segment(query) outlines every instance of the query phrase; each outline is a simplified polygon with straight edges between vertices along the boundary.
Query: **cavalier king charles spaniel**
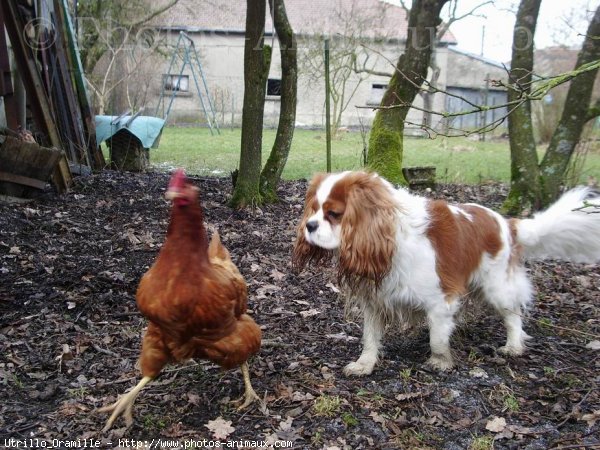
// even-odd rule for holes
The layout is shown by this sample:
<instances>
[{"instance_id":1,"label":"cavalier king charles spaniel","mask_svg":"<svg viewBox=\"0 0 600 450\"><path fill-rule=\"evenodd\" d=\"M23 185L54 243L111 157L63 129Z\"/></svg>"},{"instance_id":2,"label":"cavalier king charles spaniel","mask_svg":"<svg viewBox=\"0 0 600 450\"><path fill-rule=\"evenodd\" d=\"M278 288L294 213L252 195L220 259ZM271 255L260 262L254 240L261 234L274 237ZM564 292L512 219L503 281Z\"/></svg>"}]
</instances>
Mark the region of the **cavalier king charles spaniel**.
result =
<instances>
[{"instance_id":1,"label":"cavalier king charles spaniel","mask_svg":"<svg viewBox=\"0 0 600 450\"><path fill-rule=\"evenodd\" d=\"M314 177L307 190L304 214L299 227L293 254L293 265L297 271L310 262L317 263L335 255L340 282L351 305L358 305L364 316L362 355L343 369L346 375L369 375L377 362L386 325L425 317L429 327L431 355L427 363L435 369L446 370L454 366L449 341L455 325L454 317L464 296L474 292L491 304L503 319L507 332L506 344L499 351L517 356L523 353L528 335L522 330L522 313L531 300L533 291L523 263L525 259L555 258L579 262L596 262L600 260L600 195L588 188L577 188L567 192L547 210L529 219L506 219L490 209L476 204L450 204L417 196L404 189L396 189L378 174L361 172L344 172L337 174L319 174Z\"/></svg>"}]
</instances>

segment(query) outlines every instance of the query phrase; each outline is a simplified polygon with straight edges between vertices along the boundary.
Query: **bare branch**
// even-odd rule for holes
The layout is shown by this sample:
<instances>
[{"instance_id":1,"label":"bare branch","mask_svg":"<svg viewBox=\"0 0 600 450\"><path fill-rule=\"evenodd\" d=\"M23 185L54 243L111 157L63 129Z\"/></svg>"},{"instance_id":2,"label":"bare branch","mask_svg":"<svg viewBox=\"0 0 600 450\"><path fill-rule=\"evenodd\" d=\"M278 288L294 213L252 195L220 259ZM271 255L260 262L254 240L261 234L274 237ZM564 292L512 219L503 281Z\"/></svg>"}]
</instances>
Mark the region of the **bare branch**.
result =
<instances>
[{"instance_id":1,"label":"bare branch","mask_svg":"<svg viewBox=\"0 0 600 450\"><path fill-rule=\"evenodd\" d=\"M541 100L554 88L563 84L584 73L600 69L600 60L585 64L571 71L553 76L543 77L535 77L531 82L520 84L521 77L511 83L506 83L500 80L491 80L494 87L502 87L508 90L516 91L519 95L516 100L496 105L478 105L464 97L439 88L424 80L419 83L398 69L391 60L377 50L362 44L366 48L382 57L392 66L399 75L424 92L444 94L449 97L459 99L471 108L455 112L439 111L423 108L398 98L396 104L389 106L356 106L357 109L382 109L411 108L422 112L441 117L447 120L466 115L480 113L507 108L507 113L488 124L475 130L467 131L448 126L448 133L441 132L427 124L405 121L406 124L414 125L425 131L430 136L445 136L450 137L467 136L489 132L499 127L515 109L527 102ZM600 116L600 98L589 112L590 119ZM510 71L505 67L506 73Z\"/></svg>"},{"instance_id":2,"label":"bare branch","mask_svg":"<svg viewBox=\"0 0 600 450\"><path fill-rule=\"evenodd\" d=\"M385 77L390 78L393 76L393 73L374 70L365 68L366 67L359 68L356 59L353 62L353 71L358 74L361 73L366 73L372 75Z\"/></svg>"},{"instance_id":3,"label":"bare branch","mask_svg":"<svg viewBox=\"0 0 600 450\"><path fill-rule=\"evenodd\" d=\"M494 3L494 0L489 0L484 2L473 7L470 11L463 14L459 16L456 16L456 12L458 4L458 1L454 1L450 6L452 10L449 19L440 25L437 34L437 38L441 39L445 33L449 30L450 26L456 22L462 20L467 17L472 16L478 16L476 13L477 10L487 5Z\"/></svg>"},{"instance_id":4,"label":"bare branch","mask_svg":"<svg viewBox=\"0 0 600 450\"><path fill-rule=\"evenodd\" d=\"M401 8L402 7L406 14L408 16L410 9L409 9L404 1L405 0L399 0L400 4Z\"/></svg>"},{"instance_id":5,"label":"bare branch","mask_svg":"<svg viewBox=\"0 0 600 450\"><path fill-rule=\"evenodd\" d=\"M170 0L168 3L159 8L155 10L150 11L147 15L142 17L136 21L129 24L125 24L125 26L134 29L149 22L156 17L160 15L175 5L180 1L178 0Z\"/></svg>"}]
</instances>

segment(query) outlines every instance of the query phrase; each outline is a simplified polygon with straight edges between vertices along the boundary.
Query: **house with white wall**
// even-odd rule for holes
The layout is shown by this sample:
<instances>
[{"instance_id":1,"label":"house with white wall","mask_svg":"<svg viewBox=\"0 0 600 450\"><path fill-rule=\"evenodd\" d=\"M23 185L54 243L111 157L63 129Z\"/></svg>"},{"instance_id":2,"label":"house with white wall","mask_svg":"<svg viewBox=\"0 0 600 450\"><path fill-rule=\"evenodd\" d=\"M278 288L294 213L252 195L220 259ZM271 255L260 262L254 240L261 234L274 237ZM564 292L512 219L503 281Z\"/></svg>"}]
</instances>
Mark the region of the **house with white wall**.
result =
<instances>
[{"instance_id":1,"label":"house with white wall","mask_svg":"<svg viewBox=\"0 0 600 450\"><path fill-rule=\"evenodd\" d=\"M320 127L324 126L325 98L324 73L317 72L322 65L324 36L330 40L332 83L337 82L335 89L343 82L344 108L340 125L350 127L369 124L374 116L374 109L387 84L391 73L405 43L407 35L407 17L403 8L380 0L317 0L309 2L298 0L285 0L289 20L297 36L299 65L297 119L299 126ZM163 32L169 42L175 43L180 32L184 32L194 40L210 92L213 98L218 117L224 124L240 124L243 95L243 63L246 1L242 0L218 0L204 1L182 0L156 21L155 26ZM265 126L276 126L279 110L279 94L277 89L281 74L278 43L267 8L264 43L273 47L265 108ZM193 80L193 74L187 72L182 74L177 97L169 114L169 122L202 122L202 110ZM172 86L174 73L165 73L169 62L165 60L162 66L155 63L156 73L153 79L153 92L148 98L147 111L152 111L165 85ZM354 73L336 77L333 72L340 69L335 64L347 64L338 61L352 48L357 57L357 64L370 72ZM439 84L445 86L445 72L448 45L455 41L450 35L441 41L437 49L437 63L443 68ZM433 106L441 109L444 105L441 96ZM416 111L411 116L417 123L421 114Z\"/></svg>"},{"instance_id":2,"label":"house with white wall","mask_svg":"<svg viewBox=\"0 0 600 450\"><path fill-rule=\"evenodd\" d=\"M380 0L285 0L287 15L298 40L298 96L296 121L299 126L321 128L325 123L325 89L323 65L323 46L325 38L329 39L331 65L330 69L332 88L339 98L331 105L334 112L341 112L339 126L350 127L369 126L375 114L375 110L394 70L394 66L405 45L408 33L407 14L402 7ZM156 19L153 24L167 43L166 58L155 57L148 71L149 87L144 113L164 116L168 108L168 101L162 101L157 109L161 95L168 98L176 89L176 95L169 112L168 123L206 124L206 118L196 86L198 74L191 71L189 65L182 72L177 64L169 69L173 48L182 32L193 40L216 114L220 126L240 126L244 88L243 71L245 36L246 1L242 0L180 0L178 4ZM264 122L266 126L277 126L280 98L278 89L281 78L279 47L268 8L263 42L273 47L272 58L268 80ZM436 65L441 69L436 87L444 91L449 85L459 85L448 77L464 77L464 73L453 70L448 63L453 53L448 49L457 41L448 33L440 41L435 50ZM445 111L448 105L444 94L436 94L433 99L433 111ZM417 127L423 120L423 112L413 108L406 119ZM422 97L416 97L415 106L422 106ZM351 64L348 54L353 54L356 62ZM483 72L477 67L477 76ZM434 119L434 127L439 119Z\"/></svg>"}]
</instances>

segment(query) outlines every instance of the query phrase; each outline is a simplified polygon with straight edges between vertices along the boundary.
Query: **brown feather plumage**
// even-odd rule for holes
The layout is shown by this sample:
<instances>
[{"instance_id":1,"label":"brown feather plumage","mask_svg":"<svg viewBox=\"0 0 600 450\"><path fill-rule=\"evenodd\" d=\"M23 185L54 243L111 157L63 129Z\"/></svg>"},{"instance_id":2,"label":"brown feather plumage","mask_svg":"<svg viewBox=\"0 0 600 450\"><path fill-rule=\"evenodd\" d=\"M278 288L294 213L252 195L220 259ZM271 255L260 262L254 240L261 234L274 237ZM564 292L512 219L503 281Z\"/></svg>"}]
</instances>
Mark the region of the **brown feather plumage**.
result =
<instances>
[{"instance_id":1,"label":"brown feather plumage","mask_svg":"<svg viewBox=\"0 0 600 450\"><path fill-rule=\"evenodd\" d=\"M241 365L246 387L246 401L244 407L257 397L250 385L246 361L259 351L261 342L261 329L247 313L247 285L216 232L209 245L198 195L198 188L189 183L182 173L175 173L166 196L174 200L166 240L154 263L141 279L136 294L137 307L149 322L143 341L140 359L143 379L134 390L112 406L101 410L114 412L104 429L108 429L119 415L124 414L128 424L132 422L130 410L137 393L150 380L156 377L166 364L193 358L207 359L227 370Z\"/></svg>"}]
</instances>

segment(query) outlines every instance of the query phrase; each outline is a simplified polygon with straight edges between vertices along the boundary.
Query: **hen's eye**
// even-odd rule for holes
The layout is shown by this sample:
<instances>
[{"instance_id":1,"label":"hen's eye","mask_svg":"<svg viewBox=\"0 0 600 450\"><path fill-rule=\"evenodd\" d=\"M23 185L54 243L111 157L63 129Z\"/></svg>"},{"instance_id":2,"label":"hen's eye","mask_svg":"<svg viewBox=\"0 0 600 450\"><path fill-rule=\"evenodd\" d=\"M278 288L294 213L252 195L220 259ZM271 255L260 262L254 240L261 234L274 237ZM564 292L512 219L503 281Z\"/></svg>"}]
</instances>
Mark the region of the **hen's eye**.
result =
<instances>
[{"instance_id":1,"label":"hen's eye","mask_svg":"<svg viewBox=\"0 0 600 450\"><path fill-rule=\"evenodd\" d=\"M338 212L336 212L332 210L331 210L327 212L327 216L333 219L338 219L340 218L342 214Z\"/></svg>"}]
</instances>

